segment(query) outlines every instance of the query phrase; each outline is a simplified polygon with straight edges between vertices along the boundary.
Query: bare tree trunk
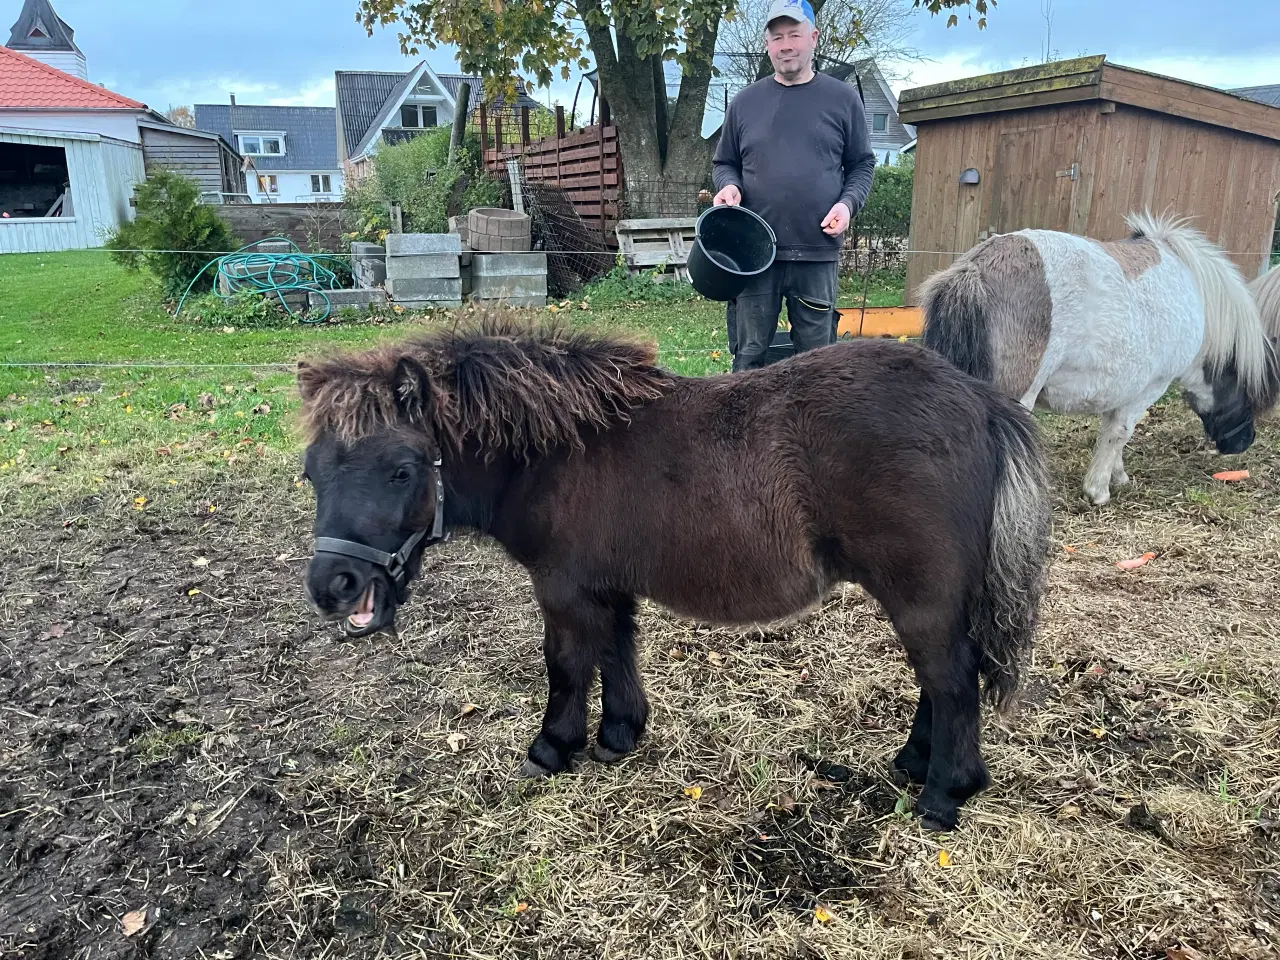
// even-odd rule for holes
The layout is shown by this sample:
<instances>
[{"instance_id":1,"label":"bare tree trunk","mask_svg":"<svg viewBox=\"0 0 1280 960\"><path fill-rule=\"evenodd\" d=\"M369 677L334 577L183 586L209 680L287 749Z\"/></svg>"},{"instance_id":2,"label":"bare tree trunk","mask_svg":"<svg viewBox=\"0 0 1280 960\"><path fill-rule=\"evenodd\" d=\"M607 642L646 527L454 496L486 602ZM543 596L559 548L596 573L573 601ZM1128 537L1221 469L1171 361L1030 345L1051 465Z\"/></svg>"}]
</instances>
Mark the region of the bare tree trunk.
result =
<instances>
[{"instance_id":1,"label":"bare tree trunk","mask_svg":"<svg viewBox=\"0 0 1280 960\"><path fill-rule=\"evenodd\" d=\"M471 84L467 81L463 81L459 84L456 101L457 106L452 127L449 145L448 160L452 166L457 152L463 141L470 102Z\"/></svg>"}]
</instances>

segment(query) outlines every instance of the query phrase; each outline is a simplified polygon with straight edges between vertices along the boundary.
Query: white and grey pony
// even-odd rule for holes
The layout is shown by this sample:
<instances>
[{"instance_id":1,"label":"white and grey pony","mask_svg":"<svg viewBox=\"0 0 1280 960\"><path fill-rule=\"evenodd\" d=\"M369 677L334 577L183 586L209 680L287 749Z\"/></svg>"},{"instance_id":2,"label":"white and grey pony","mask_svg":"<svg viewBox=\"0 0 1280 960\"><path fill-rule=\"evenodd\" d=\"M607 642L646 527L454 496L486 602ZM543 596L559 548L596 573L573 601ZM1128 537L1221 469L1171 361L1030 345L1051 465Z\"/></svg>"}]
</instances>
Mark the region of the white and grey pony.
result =
<instances>
[{"instance_id":1,"label":"white and grey pony","mask_svg":"<svg viewBox=\"0 0 1280 960\"><path fill-rule=\"evenodd\" d=\"M1140 418L1176 380L1221 454L1237 454L1249 449L1255 438L1254 418L1275 406L1280 390L1280 368L1274 341L1280 332L1280 270L1260 278L1252 292L1226 254L1199 232L1172 218L1135 212L1126 219L1132 235L1118 242L1102 242L1063 232L1031 229L991 237L924 282L919 295L924 315L924 343L970 375L994 383L1029 409L1040 406L1059 412L1098 414L1102 419L1094 455L1083 484L1086 495L1098 506L1110 500L1112 484L1128 483L1122 454ZM1267 294L1266 325L1255 298Z\"/></svg>"}]
</instances>

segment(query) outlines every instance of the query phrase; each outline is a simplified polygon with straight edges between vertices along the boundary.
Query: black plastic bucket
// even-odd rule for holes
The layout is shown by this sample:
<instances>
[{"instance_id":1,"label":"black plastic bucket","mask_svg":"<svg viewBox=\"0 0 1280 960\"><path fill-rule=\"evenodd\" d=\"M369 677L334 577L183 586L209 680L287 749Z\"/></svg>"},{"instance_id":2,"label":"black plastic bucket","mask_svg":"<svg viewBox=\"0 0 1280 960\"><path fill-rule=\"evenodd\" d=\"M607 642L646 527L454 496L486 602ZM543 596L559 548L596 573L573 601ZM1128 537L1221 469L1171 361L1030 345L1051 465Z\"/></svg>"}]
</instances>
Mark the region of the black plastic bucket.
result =
<instances>
[{"instance_id":1,"label":"black plastic bucket","mask_svg":"<svg viewBox=\"0 0 1280 960\"><path fill-rule=\"evenodd\" d=\"M715 301L731 301L745 288L750 278L764 272L773 264L776 253L776 237L769 224L757 214L740 206L723 205L709 208L698 218L695 241L689 255L687 264L692 285L702 296Z\"/></svg>"}]
</instances>

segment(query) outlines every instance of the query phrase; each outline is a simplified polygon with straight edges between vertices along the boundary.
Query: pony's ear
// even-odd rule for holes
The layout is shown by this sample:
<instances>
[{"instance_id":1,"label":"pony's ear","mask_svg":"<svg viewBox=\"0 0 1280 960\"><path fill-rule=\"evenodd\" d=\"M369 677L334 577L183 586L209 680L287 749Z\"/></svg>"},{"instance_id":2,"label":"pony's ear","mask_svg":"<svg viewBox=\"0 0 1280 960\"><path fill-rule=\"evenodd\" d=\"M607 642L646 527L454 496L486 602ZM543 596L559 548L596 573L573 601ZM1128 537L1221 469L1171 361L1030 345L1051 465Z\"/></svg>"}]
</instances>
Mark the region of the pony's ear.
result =
<instances>
[{"instance_id":1,"label":"pony's ear","mask_svg":"<svg viewBox=\"0 0 1280 960\"><path fill-rule=\"evenodd\" d=\"M411 421L420 421L425 419L430 410L432 401L432 389L429 374L419 362L410 356L402 356L397 363L393 379L393 386L397 405L404 416Z\"/></svg>"},{"instance_id":2,"label":"pony's ear","mask_svg":"<svg viewBox=\"0 0 1280 960\"><path fill-rule=\"evenodd\" d=\"M298 361L297 378L300 394L304 402L309 402L315 395L323 378L318 370L305 361Z\"/></svg>"}]
</instances>

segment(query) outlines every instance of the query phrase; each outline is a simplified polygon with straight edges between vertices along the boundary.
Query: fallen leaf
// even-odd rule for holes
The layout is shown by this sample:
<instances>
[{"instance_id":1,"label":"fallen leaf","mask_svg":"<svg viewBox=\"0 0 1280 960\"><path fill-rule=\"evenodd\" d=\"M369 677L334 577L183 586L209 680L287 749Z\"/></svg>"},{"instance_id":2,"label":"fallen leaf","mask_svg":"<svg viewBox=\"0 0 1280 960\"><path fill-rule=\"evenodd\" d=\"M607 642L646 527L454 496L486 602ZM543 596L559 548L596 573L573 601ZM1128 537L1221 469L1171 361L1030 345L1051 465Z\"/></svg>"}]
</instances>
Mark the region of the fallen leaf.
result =
<instances>
[{"instance_id":1,"label":"fallen leaf","mask_svg":"<svg viewBox=\"0 0 1280 960\"><path fill-rule=\"evenodd\" d=\"M467 739L465 735L460 733L455 732L448 735L446 739L452 753L458 753L465 744Z\"/></svg>"},{"instance_id":2,"label":"fallen leaf","mask_svg":"<svg viewBox=\"0 0 1280 960\"><path fill-rule=\"evenodd\" d=\"M684 794L688 797L696 801L699 800L703 792L703 787L695 785L684 788Z\"/></svg>"},{"instance_id":3,"label":"fallen leaf","mask_svg":"<svg viewBox=\"0 0 1280 960\"><path fill-rule=\"evenodd\" d=\"M820 905L815 910L815 919L819 922L825 924L832 922L836 919L835 915L825 907Z\"/></svg>"},{"instance_id":4,"label":"fallen leaf","mask_svg":"<svg viewBox=\"0 0 1280 960\"><path fill-rule=\"evenodd\" d=\"M1242 470L1224 471L1213 474L1213 478L1220 481L1229 482L1237 482L1249 479L1251 474L1248 469Z\"/></svg>"},{"instance_id":5,"label":"fallen leaf","mask_svg":"<svg viewBox=\"0 0 1280 960\"><path fill-rule=\"evenodd\" d=\"M808 786L811 790L818 791L837 791L840 789L839 785L829 780L818 778L813 778L808 782Z\"/></svg>"},{"instance_id":6,"label":"fallen leaf","mask_svg":"<svg viewBox=\"0 0 1280 960\"><path fill-rule=\"evenodd\" d=\"M476 712L480 707L474 703L467 703L460 708L459 715L460 717L464 717Z\"/></svg>"},{"instance_id":7,"label":"fallen leaf","mask_svg":"<svg viewBox=\"0 0 1280 960\"><path fill-rule=\"evenodd\" d=\"M799 678L799 682L803 684L808 682L810 675L809 671L807 666L800 671Z\"/></svg>"},{"instance_id":8,"label":"fallen leaf","mask_svg":"<svg viewBox=\"0 0 1280 960\"><path fill-rule=\"evenodd\" d=\"M198 402L200 407L207 410L213 408L215 404L215 399L212 393L205 392L199 395Z\"/></svg>"},{"instance_id":9,"label":"fallen leaf","mask_svg":"<svg viewBox=\"0 0 1280 960\"><path fill-rule=\"evenodd\" d=\"M201 589L195 588L189 590L187 595L190 597L193 597L202 593Z\"/></svg>"},{"instance_id":10,"label":"fallen leaf","mask_svg":"<svg viewBox=\"0 0 1280 960\"><path fill-rule=\"evenodd\" d=\"M1154 552L1147 552L1140 557L1119 561L1115 564L1119 569L1127 571L1139 568L1145 565L1157 557Z\"/></svg>"},{"instance_id":11,"label":"fallen leaf","mask_svg":"<svg viewBox=\"0 0 1280 960\"><path fill-rule=\"evenodd\" d=\"M169 446L162 446L156 449L157 454L161 456L168 456L172 455L172 448Z\"/></svg>"},{"instance_id":12,"label":"fallen leaf","mask_svg":"<svg viewBox=\"0 0 1280 960\"><path fill-rule=\"evenodd\" d=\"M271 410L270 404L265 402L253 408L252 412L256 415L265 415L270 414Z\"/></svg>"},{"instance_id":13,"label":"fallen leaf","mask_svg":"<svg viewBox=\"0 0 1280 960\"><path fill-rule=\"evenodd\" d=\"M1094 676L1105 676L1108 672L1105 666L1101 664L1095 664L1088 669L1087 674Z\"/></svg>"},{"instance_id":14,"label":"fallen leaf","mask_svg":"<svg viewBox=\"0 0 1280 960\"><path fill-rule=\"evenodd\" d=\"M1078 548L1070 545L1064 545L1063 549L1067 553L1073 555L1078 553Z\"/></svg>"},{"instance_id":15,"label":"fallen leaf","mask_svg":"<svg viewBox=\"0 0 1280 960\"><path fill-rule=\"evenodd\" d=\"M146 907L141 909L132 911L125 914L121 921L123 934L126 936L134 936L146 927L147 913Z\"/></svg>"},{"instance_id":16,"label":"fallen leaf","mask_svg":"<svg viewBox=\"0 0 1280 960\"><path fill-rule=\"evenodd\" d=\"M952 856L949 851L944 849L939 851L938 861L940 866L945 868L952 866Z\"/></svg>"},{"instance_id":17,"label":"fallen leaf","mask_svg":"<svg viewBox=\"0 0 1280 960\"><path fill-rule=\"evenodd\" d=\"M1091 731L1096 738L1101 739L1105 738L1106 732L1104 728L1098 727L1094 727Z\"/></svg>"},{"instance_id":18,"label":"fallen leaf","mask_svg":"<svg viewBox=\"0 0 1280 960\"><path fill-rule=\"evenodd\" d=\"M1136 699L1140 699L1146 696L1146 689L1145 684L1139 681L1135 683L1126 691L1129 696Z\"/></svg>"},{"instance_id":19,"label":"fallen leaf","mask_svg":"<svg viewBox=\"0 0 1280 960\"><path fill-rule=\"evenodd\" d=\"M783 793L769 806L787 813L793 813L798 802L788 793Z\"/></svg>"},{"instance_id":20,"label":"fallen leaf","mask_svg":"<svg viewBox=\"0 0 1280 960\"><path fill-rule=\"evenodd\" d=\"M1082 812L1081 807L1075 804L1066 804L1060 810L1058 814L1058 819L1072 819L1080 817Z\"/></svg>"},{"instance_id":21,"label":"fallen leaf","mask_svg":"<svg viewBox=\"0 0 1280 960\"><path fill-rule=\"evenodd\" d=\"M725 662L725 657L721 654L715 651L710 651L708 654L708 660L713 664L719 666L723 665Z\"/></svg>"},{"instance_id":22,"label":"fallen leaf","mask_svg":"<svg viewBox=\"0 0 1280 960\"><path fill-rule=\"evenodd\" d=\"M673 647L669 652L669 656L672 660L681 661L687 657L686 651L680 647Z\"/></svg>"},{"instance_id":23,"label":"fallen leaf","mask_svg":"<svg viewBox=\"0 0 1280 960\"><path fill-rule=\"evenodd\" d=\"M56 623L51 626L41 635L40 640L46 640L64 637L71 624L67 623Z\"/></svg>"},{"instance_id":24,"label":"fallen leaf","mask_svg":"<svg viewBox=\"0 0 1280 960\"><path fill-rule=\"evenodd\" d=\"M1167 960L1204 960L1204 955L1193 947L1180 946L1167 948L1166 952Z\"/></svg>"},{"instance_id":25,"label":"fallen leaf","mask_svg":"<svg viewBox=\"0 0 1280 960\"><path fill-rule=\"evenodd\" d=\"M199 568L208 567L211 561L205 557L198 557L192 561L192 566Z\"/></svg>"},{"instance_id":26,"label":"fallen leaf","mask_svg":"<svg viewBox=\"0 0 1280 960\"><path fill-rule=\"evenodd\" d=\"M519 902L514 908L513 912L516 914L520 914L525 912L529 910L529 904L525 902Z\"/></svg>"}]
</instances>

